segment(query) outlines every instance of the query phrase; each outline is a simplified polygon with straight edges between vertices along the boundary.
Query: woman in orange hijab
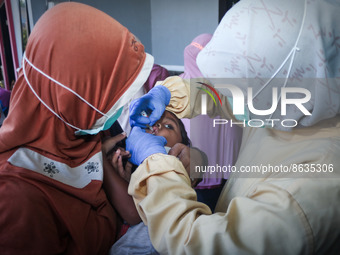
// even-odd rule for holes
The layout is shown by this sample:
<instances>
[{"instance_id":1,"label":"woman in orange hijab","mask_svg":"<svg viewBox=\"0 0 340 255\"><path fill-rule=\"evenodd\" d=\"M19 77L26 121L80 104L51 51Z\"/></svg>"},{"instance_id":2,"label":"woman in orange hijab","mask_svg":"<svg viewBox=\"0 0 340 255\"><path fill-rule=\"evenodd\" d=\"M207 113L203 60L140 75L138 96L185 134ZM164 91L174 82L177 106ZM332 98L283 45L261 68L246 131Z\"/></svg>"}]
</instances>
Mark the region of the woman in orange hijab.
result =
<instances>
[{"instance_id":1,"label":"woman in orange hijab","mask_svg":"<svg viewBox=\"0 0 340 255\"><path fill-rule=\"evenodd\" d=\"M125 27L103 12L79 3L62 3L46 12L36 24L29 39L18 79L13 89L9 114L0 130L0 249L3 254L31 253L29 254L105 254L116 239L117 223L116 214L103 191L103 159L99 131L108 128L119 117L122 107L129 99L145 83L153 64L153 58L144 52L144 48Z\"/></svg>"}]
</instances>

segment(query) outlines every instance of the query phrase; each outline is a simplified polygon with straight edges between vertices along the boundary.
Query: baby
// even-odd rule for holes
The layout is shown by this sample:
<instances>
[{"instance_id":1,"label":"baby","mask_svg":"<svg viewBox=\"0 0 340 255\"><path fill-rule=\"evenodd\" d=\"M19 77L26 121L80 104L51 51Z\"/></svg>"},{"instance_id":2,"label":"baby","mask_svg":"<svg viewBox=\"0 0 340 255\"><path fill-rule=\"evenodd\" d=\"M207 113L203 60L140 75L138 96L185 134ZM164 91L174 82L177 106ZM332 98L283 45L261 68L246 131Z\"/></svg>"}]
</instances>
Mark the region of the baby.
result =
<instances>
[{"instance_id":1,"label":"baby","mask_svg":"<svg viewBox=\"0 0 340 255\"><path fill-rule=\"evenodd\" d=\"M167 142L165 146L167 153L175 144L180 143L185 145L190 146L190 140L185 129L183 122L179 119L172 113L168 111L164 111L162 117L151 127L146 129L146 132L158 136L162 136L166 138ZM138 166L132 164L127 160L130 156L129 152L125 152L125 145L124 140L118 143L107 155L108 159L119 173L122 178L129 182L131 174Z\"/></svg>"},{"instance_id":2,"label":"baby","mask_svg":"<svg viewBox=\"0 0 340 255\"><path fill-rule=\"evenodd\" d=\"M140 220L131 197L126 197L124 200L120 198L125 196L122 195L127 195L127 186L130 179L131 173L138 167L128 162L130 155L129 151L125 151L124 140L125 135L121 134L116 136L122 140L115 145L108 153L106 149L102 150L106 155L107 162L110 162L110 165L104 165L104 180L107 178L111 179L111 183L115 183L115 188L108 187L106 191L112 204L118 212L124 221L132 225L137 224ZM173 114L171 112L165 111L160 120L157 121L150 129L146 129L146 132L158 136L164 136L167 140L166 147L172 147L176 144L181 143L188 146L191 144L182 121ZM107 147L109 140L103 141L103 148ZM132 217L130 212L134 212Z\"/></svg>"},{"instance_id":3,"label":"baby","mask_svg":"<svg viewBox=\"0 0 340 255\"><path fill-rule=\"evenodd\" d=\"M157 136L162 136L166 138L167 142L166 146L171 148L172 147L177 143L181 143L188 146L191 144L184 126L183 122L179 119L172 113L168 111L164 111L164 112L160 120L157 121L151 128L152 129L146 129L146 132Z\"/></svg>"}]
</instances>

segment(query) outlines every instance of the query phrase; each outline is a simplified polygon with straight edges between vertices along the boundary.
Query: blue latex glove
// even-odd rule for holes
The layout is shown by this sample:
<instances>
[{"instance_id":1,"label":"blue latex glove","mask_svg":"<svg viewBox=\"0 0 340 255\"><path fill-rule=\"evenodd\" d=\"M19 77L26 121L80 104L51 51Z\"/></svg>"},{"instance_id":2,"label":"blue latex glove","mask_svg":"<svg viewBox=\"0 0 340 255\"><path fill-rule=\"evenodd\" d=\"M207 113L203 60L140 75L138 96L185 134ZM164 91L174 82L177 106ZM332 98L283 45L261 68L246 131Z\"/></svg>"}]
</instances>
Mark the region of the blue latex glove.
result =
<instances>
[{"instance_id":1,"label":"blue latex glove","mask_svg":"<svg viewBox=\"0 0 340 255\"><path fill-rule=\"evenodd\" d=\"M137 126L132 128L129 136L126 141L126 150L130 152L131 156L132 157L128 160L132 163L136 165L140 165L147 157L153 154L160 153L167 154L164 147L167 142L166 138L146 133L145 130Z\"/></svg>"},{"instance_id":2,"label":"blue latex glove","mask_svg":"<svg viewBox=\"0 0 340 255\"><path fill-rule=\"evenodd\" d=\"M130 105L130 123L131 127L137 126L145 128L149 125L152 126L156 121L160 119L164 111L166 106L169 104L171 96L169 89L162 85L158 85L153 88L145 95L139 98L132 101ZM146 113L148 115L143 117L142 112Z\"/></svg>"}]
</instances>

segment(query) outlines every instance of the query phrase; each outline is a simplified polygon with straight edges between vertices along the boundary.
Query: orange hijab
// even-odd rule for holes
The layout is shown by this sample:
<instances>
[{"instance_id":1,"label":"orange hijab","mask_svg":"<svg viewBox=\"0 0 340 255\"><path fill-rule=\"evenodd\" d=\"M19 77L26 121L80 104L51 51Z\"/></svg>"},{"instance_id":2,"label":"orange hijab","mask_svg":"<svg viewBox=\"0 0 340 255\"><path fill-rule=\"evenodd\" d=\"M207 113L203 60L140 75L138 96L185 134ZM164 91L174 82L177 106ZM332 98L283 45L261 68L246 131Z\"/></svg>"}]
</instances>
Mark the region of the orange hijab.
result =
<instances>
[{"instance_id":1,"label":"orange hijab","mask_svg":"<svg viewBox=\"0 0 340 255\"><path fill-rule=\"evenodd\" d=\"M140 72L144 72L141 83L133 86L141 87L148 75L151 67L145 67L146 54L143 47L128 30L108 15L91 7L77 3L66 3L58 5L45 13L36 24L29 38L26 50L27 59L43 72L70 88L103 113L107 113L127 90L136 79ZM28 86L21 69L19 77L13 89L9 114L0 131L0 161L10 156L15 148L26 147L45 156L73 167L82 163L101 149L100 137L96 135L87 137L79 137L74 134L74 129L68 126L49 111L37 98ZM30 83L42 100L67 122L82 129L90 129L102 115L94 110L70 92L46 78L26 63L25 70Z\"/></svg>"},{"instance_id":2,"label":"orange hijab","mask_svg":"<svg viewBox=\"0 0 340 255\"><path fill-rule=\"evenodd\" d=\"M72 90L105 115L113 109L119 109L145 83L153 64L153 58L144 52L144 48L125 27L106 14L92 7L73 2L59 4L48 11L39 19L29 38L25 56L34 66L66 87L60 86L43 75L26 62L24 66L26 75L21 70L11 96L11 104L8 116L0 130L0 208L2 212L0 216L0 225L7 231L0 235L0 246L3 252L13 253L13 246L17 251L24 250L39 254L55 253L106 254L109 248L114 242L117 229L117 218L102 188L103 171L100 135L76 136L75 129L64 123L66 122L80 129L90 129L100 120L106 118L68 90ZM29 88L27 79L37 95ZM53 114L51 110L60 116L63 121ZM39 96L47 106L43 105Z\"/></svg>"}]
</instances>

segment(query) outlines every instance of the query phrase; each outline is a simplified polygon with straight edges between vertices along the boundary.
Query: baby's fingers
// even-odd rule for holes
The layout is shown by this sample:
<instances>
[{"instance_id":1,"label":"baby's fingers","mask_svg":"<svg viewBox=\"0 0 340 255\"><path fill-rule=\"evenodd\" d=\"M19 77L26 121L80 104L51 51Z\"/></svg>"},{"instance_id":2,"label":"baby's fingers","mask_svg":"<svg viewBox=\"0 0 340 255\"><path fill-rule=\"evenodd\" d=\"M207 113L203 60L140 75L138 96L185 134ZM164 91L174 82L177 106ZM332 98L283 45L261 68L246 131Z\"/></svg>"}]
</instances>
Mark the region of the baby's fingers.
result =
<instances>
[{"instance_id":1,"label":"baby's fingers","mask_svg":"<svg viewBox=\"0 0 340 255\"><path fill-rule=\"evenodd\" d=\"M124 169L122 160L122 156L120 155L118 158L117 168L120 176L123 178L124 178L124 174L125 170Z\"/></svg>"},{"instance_id":2,"label":"baby's fingers","mask_svg":"<svg viewBox=\"0 0 340 255\"><path fill-rule=\"evenodd\" d=\"M122 150L120 154L123 158L127 158L131 157L131 155L129 151Z\"/></svg>"},{"instance_id":3,"label":"baby's fingers","mask_svg":"<svg viewBox=\"0 0 340 255\"><path fill-rule=\"evenodd\" d=\"M126 137L126 132L122 133L113 137L107 138L104 142L103 140L102 146L102 150L104 154L106 154L115 147L115 146L118 142L122 140Z\"/></svg>"},{"instance_id":4,"label":"baby's fingers","mask_svg":"<svg viewBox=\"0 0 340 255\"><path fill-rule=\"evenodd\" d=\"M111 162L114 169L117 170L118 168L118 163L120 155L120 151L121 152L119 148L113 155Z\"/></svg>"}]
</instances>

